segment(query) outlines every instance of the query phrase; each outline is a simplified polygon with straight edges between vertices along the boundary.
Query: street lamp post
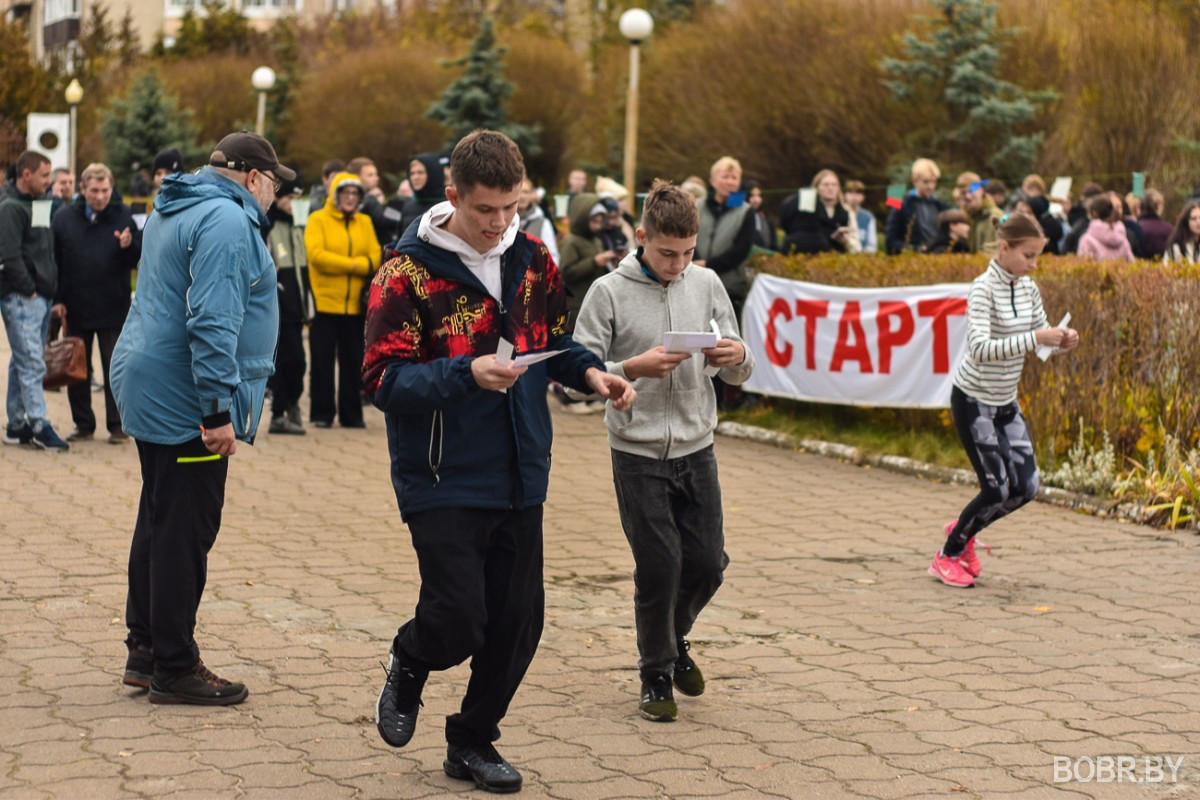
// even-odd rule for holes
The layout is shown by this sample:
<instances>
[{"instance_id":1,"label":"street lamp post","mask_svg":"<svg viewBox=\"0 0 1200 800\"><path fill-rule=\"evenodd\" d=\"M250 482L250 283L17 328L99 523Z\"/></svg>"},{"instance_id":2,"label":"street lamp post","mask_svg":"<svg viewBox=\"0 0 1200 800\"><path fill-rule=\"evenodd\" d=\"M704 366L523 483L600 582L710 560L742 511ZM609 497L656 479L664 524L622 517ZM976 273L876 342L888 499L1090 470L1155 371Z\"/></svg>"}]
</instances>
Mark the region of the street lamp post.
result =
<instances>
[{"instance_id":1,"label":"street lamp post","mask_svg":"<svg viewBox=\"0 0 1200 800\"><path fill-rule=\"evenodd\" d=\"M77 79L73 78L64 93L65 98L69 105L69 168L72 178L76 178L77 130L77 108L83 99L84 91Z\"/></svg>"},{"instance_id":2,"label":"street lamp post","mask_svg":"<svg viewBox=\"0 0 1200 800\"><path fill-rule=\"evenodd\" d=\"M254 70L251 79L252 86L258 93L258 99L256 123L256 132L261 136L265 135L266 94L275 86L276 76L275 71L265 65Z\"/></svg>"},{"instance_id":3,"label":"street lamp post","mask_svg":"<svg viewBox=\"0 0 1200 800\"><path fill-rule=\"evenodd\" d=\"M624 163L624 182L628 195L628 209L631 214L636 213L636 187L635 182L637 146L639 70L640 43L653 32L653 19L649 13L640 8L628 9L621 16L619 22L620 33L630 42L630 72L627 94Z\"/></svg>"}]
</instances>

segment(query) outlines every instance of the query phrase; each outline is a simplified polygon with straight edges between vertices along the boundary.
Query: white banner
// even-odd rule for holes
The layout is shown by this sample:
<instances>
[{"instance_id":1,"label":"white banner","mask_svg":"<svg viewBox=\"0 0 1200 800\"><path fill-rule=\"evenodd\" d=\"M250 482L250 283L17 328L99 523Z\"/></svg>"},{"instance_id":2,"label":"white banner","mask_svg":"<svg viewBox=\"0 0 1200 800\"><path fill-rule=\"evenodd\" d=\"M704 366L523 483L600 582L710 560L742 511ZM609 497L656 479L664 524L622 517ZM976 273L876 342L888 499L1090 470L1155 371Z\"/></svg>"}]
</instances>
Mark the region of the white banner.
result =
<instances>
[{"instance_id":1,"label":"white banner","mask_svg":"<svg viewBox=\"0 0 1200 800\"><path fill-rule=\"evenodd\" d=\"M743 308L742 333L756 360L753 375L743 388L752 392L814 402L874 406L931 408L948 408L953 374L966 349L967 283L915 287L847 288L795 281L759 274Z\"/></svg>"}]
</instances>

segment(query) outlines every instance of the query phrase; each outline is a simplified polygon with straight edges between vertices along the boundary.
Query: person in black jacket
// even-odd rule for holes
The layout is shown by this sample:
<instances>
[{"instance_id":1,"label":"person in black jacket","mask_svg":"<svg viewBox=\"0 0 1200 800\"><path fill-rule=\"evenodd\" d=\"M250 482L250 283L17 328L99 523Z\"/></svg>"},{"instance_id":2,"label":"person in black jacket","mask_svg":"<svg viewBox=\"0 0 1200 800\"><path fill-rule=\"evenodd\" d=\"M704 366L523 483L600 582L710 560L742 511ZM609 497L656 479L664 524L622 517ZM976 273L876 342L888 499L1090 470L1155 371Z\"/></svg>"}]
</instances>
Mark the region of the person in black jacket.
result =
<instances>
[{"instance_id":1,"label":"person in black jacket","mask_svg":"<svg viewBox=\"0 0 1200 800\"><path fill-rule=\"evenodd\" d=\"M813 211L800 210L800 192L788 196L781 205L780 219L785 234L780 251L786 254L800 253L811 254L834 251L841 252L858 252L861 247L857 232L857 225L843 201L839 178L834 171L826 169L817 173L813 180L812 187L816 194Z\"/></svg>"},{"instance_id":2,"label":"person in black jacket","mask_svg":"<svg viewBox=\"0 0 1200 800\"><path fill-rule=\"evenodd\" d=\"M82 192L78 199L55 215L52 225L55 255L59 268L59 280L55 301L65 306L68 327L72 335L80 337L85 344L90 374L93 341L97 341L103 374L108 442L122 444L129 439L122 429L120 416L109 382L110 360L130 307L132 270L137 266L141 251L141 232L134 222L131 210L114 190L113 174L105 164L93 163L84 170L81 177ZM74 428L67 441L91 440L94 436L96 419L92 409L91 390L88 380L67 387Z\"/></svg>"},{"instance_id":3,"label":"person in black jacket","mask_svg":"<svg viewBox=\"0 0 1200 800\"><path fill-rule=\"evenodd\" d=\"M901 207L892 211L886 222L886 245L888 254L898 254L907 249L925 253L938 237L938 219L941 212L950 207L934 195L941 171L934 161L922 158L913 163L911 174L914 189L903 199Z\"/></svg>"},{"instance_id":4,"label":"person in black jacket","mask_svg":"<svg viewBox=\"0 0 1200 800\"><path fill-rule=\"evenodd\" d=\"M392 478L402 518L408 525L422 578L415 615L399 629L389 648L387 679L376 703L376 727L389 746L404 747L414 734L427 675L470 659L471 676L460 711L446 720L447 755L442 767L449 776L495 792L518 792L523 778L493 747L501 723L534 655L543 628L542 521L550 469L551 423L545 397L548 376L576 390L598 393L613 403L611 413L627 410L636 395L631 385L568 335L565 286L545 246L520 230L516 215L524 166L517 144L499 132L479 130L461 140L452 153L449 197L410 227L372 284L367 316L364 383L376 406L386 414ZM566 351L534 365L518 366L498 357L502 339L514 345L516 356L541 351Z\"/></svg>"},{"instance_id":5,"label":"person in black jacket","mask_svg":"<svg viewBox=\"0 0 1200 800\"><path fill-rule=\"evenodd\" d=\"M397 197L389 202L389 207L400 212L401 216L398 228L401 239L411 225L432 207L446 200L444 170L440 155L435 153L420 153L409 162L408 182L413 191L412 197L404 198ZM388 244L382 238L381 243Z\"/></svg>"},{"instance_id":6,"label":"person in black jacket","mask_svg":"<svg viewBox=\"0 0 1200 800\"><path fill-rule=\"evenodd\" d=\"M310 321L313 312L303 227L295 224L292 202L303 193L303 184L298 174L294 180L280 182L274 203L266 214L271 226L267 242L276 270L279 306L279 335L275 358L275 372L271 379L271 418L269 429L270 434L305 434L299 406L307 367L304 349L303 328Z\"/></svg>"}]
</instances>

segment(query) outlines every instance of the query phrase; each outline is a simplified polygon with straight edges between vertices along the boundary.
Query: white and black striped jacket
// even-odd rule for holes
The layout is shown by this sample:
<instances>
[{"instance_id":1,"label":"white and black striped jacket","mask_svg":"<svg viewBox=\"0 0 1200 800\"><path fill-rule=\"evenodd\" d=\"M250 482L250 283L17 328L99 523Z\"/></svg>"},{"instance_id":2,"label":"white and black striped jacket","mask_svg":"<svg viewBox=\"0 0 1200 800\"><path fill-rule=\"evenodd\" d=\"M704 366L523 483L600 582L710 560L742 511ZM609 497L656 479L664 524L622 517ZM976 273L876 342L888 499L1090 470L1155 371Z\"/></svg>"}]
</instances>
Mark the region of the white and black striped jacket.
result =
<instances>
[{"instance_id":1,"label":"white and black striped jacket","mask_svg":"<svg viewBox=\"0 0 1200 800\"><path fill-rule=\"evenodd\" d=\"M968 347L954 378L954 384L969 396L987 405L1002 406L1015 402L1025 356L1036 349L1035 331L1049 327L1039 290L1030 276L1016 278L1004 270L994 260L989 263L988 270L973 281L968 298Z\"/></svg>"}]
</instances>

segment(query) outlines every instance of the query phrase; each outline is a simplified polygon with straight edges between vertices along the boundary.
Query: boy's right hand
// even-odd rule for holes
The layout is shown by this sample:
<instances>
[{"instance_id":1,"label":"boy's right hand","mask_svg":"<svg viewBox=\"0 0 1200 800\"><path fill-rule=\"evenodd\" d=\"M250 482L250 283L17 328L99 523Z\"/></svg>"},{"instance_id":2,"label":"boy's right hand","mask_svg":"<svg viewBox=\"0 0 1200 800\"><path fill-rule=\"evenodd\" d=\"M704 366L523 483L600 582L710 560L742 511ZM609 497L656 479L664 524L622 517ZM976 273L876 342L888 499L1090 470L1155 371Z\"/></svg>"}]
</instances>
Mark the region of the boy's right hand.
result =
<instances>
[{"instance_id":1,"label":"boy's right hand","mask_svg":"<svg viewBox=\"0 0 1200 800\"><path fill-rule=\"evenodd\" d=\"M486 390L498 391L507 389L513 386L519 377L527 371L527 366L516 367L498 363L494 354L476 357L471 363L472 374L477 384L482 388Z\"/></svg>"},{"instance_id":2,"label":"boy's right hand","mask_svg":"<svg viewBox=\"0 0 1200 800\"><path fill-rule=\"evenodd\" d=\"M663 346L658 346L639 355L626 360L623 364L623 369L627 377L631 380L643 377L661 378L668 375L683 362L691 358L689 353L668 353Z\"/></svg>"}]
</instances>

